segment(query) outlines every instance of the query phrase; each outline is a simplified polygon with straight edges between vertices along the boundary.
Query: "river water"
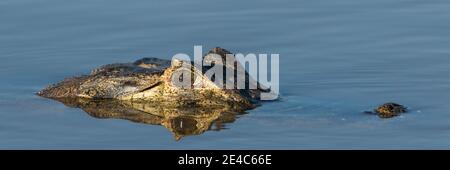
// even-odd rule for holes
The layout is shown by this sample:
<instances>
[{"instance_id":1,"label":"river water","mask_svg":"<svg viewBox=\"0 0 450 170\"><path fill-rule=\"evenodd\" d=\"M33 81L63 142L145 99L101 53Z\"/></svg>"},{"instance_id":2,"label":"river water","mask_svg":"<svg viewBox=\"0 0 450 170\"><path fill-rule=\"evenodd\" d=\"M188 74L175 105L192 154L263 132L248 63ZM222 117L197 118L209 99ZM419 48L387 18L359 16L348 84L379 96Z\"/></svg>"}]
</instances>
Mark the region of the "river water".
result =
<instances>
[{"instance_id":1,"label":"river water","mask_svg":"<svg viewBox=\"0 0 450 170\"><path fill-rule=\"evenodd\" d=\"M49 0L1 0L0 8L0 148L6 149L201 149L411 149L450 148L450 39L450 2L443 0L420 1L416 0L326 0L308 1L304 0L254 1L199 0L195 1L176 0L168 1L159 0L151 1L87 0L71 1ZM234 122L225 124L223 130L210 130L198 135L187 136L177 141L169 130L163 126L132 122L120 119L97 119L80 109L68 107L58 102L33 95L39 90L66 77L88 73L94 68L104 64L133 61L142 57L157 57L169 59L176 53L193 53L193 45L203 45L204 49L220 46L233 52L248 53L280 53L280 100L265 103L260 107L238 116ZM398 102L411 108L409 113L390 119L384 119L360 113L388 101Z\"/></svg>"}]
</instances>

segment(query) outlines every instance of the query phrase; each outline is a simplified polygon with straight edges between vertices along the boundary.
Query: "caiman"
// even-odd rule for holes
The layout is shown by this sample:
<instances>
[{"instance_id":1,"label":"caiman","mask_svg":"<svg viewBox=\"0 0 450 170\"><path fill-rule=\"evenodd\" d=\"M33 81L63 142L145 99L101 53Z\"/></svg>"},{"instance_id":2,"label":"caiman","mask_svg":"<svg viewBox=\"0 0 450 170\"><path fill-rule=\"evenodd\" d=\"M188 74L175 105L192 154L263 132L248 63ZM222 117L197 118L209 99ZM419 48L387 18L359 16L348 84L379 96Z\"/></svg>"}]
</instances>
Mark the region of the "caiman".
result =
<instances>
[{"instance_id":1,"label":"caiman","mask_svg":"<svg viewBox=\"0 0 450 170\"><path fill-rule=\"evenodd\" d=\"M203 74L210 67L206 66L199 69L195 67L193 62L174 59L170 60L155 58L143 58L131 63L124 63L108 64L92 70L90 74L67 78L58 83L48 86L36 94L40 96L59 101L70 107L80 108L92 116L98 118L113 118L129 120L134 122L164 126L174 134L176 141L184 136L200 134L208 130L214 130L212 125L216 126L215 130L220 130L225 123L233 122L238 115L244 114L246 110L253 109L259 105L261 92L267 91L246 72L245 83L257 82L257 89L243 88L226 89L220 87ZM174 73L182 68L183 64L193 65L188 69L183 69L193 77L192 86L195 82L195 88L183 88L174 84L172 80ZM213 53L223 58L228 54L232 54L227 50L217 47L210 50L202 59L208 59ZM223 69L236 69L243 66L236 61L233 66L222 64Z\"/></svg>"},{"instance_id":2,"label":"caiman","mask_svg":"<svg viewBox=\"0 0 450 170\"><path fill-rule=\"evenodd\" d=\"M181 60L168 60L156 58L144 58L131 63L121 63L105 65L93 70L91 74L68 78L56 84L50 86L37 93L40 96L53 99L70 98L79 98L99 100L100 99L109 99L125 101L131 101L148 102L169 107L184 107L188 106L209 107L222 107L243 110L251 109L257 106L261 92L264 91L259 84L259 82L256 89L228 89L220 87L203 74L207 68L206 66L200 69L196 67L186 70L191 73L193 79L192 84L196 83L194 88L183 88L173 83L172 79L175 72L180 70L183 64L195 64ZM225 55L232 53L224 49L217 47L209 51L204 57L205 59L212 54L225 58ZM226 64L221 65L225 69L235 69L243 66L236 62L234 68ZM245 72L246 78L246 83L256 81Z\"/></svg>"}]
</instances>

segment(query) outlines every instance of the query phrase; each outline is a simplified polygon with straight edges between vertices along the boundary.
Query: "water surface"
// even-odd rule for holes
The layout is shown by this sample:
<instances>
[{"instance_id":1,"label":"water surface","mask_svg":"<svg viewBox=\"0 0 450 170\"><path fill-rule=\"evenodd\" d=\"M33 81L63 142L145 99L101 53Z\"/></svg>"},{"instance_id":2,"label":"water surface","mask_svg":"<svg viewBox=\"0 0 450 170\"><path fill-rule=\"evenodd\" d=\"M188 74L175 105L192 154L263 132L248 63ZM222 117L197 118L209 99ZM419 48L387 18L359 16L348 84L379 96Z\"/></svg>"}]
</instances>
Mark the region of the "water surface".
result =
<instances>
[{"instance_id":1,"label":"water surface","mask_svg":"<svg viewBox=\"0 0 450 170\"><path fill-rule=\"evenodd\" d=\"M450 2L443 0L420 1L416 0L360 0L276 1L262 0L257 2L245 1L206 0L188 1L179 0L167 1L147 1L91 0L69 1L45 0L1 0L0 8L0 149L40 148L49 149L103 148L130 149L350 149L355 148L370 149L401 148L450 148L450 73L450 9ZM69 76L89 73L91 69L107 63L132 61L142 57L157 57L169 59L178 52L193 53L193 45L202 45L206 48L220 46L233 52L250 53L280 53L281 97L280 101L265 103L260 107L238 117L234 122L226 124L222 130L213 130L177 141L169 130L162 126L137 123L119 119L96 119L80 109L68 107L58 102L38 97L33 94L47 85ZM391 119L384 119L360 113L388 101L395 101L411 107L410 113Z\"/></svg>"}]
</instances>

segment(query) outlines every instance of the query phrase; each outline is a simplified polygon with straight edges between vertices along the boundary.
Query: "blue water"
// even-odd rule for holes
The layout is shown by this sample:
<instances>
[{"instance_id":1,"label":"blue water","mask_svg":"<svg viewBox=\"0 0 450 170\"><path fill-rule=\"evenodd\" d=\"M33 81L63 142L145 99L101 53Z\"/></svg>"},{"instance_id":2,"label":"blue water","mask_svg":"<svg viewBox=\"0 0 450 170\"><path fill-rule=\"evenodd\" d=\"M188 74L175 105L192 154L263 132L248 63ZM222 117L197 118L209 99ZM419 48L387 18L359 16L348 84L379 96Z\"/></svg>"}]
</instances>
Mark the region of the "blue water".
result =
<instances>
[{"instance_id":1,"label":"blue water","mask_svg":"<svg viewBox=\"0 0 450 170\"><path fill-rule=\"evenodd\" d=\"M157 1L82 0L76 1L44 0L1 0L0 8L0 149L7 149L175 149L409 149L450 148L450 46L450 2L445 0L376 0L320 0L316 1L296 0L271 1L267 0L249 1L206 0L188 1L183 0ZM226 124L226 129L219 131L208 131L200 135L186 137L178 142L164 126L142 124L118 119L97 119L76 108L69 108L58 102L38 97L33 94L46 86L69 76L89 73L91 69L107 63L132 61L141 57L151 57L170 58L178 52L193 53L193 45L202 45L206 48L220 46L233 52L250 53L280 53L280 101L264 103L261 107L240 116L235 122ZM388 101L395 101L408 106L412 110L407 114L390 119L384 119L360 113Z\"/></svg>"}]
</instances>

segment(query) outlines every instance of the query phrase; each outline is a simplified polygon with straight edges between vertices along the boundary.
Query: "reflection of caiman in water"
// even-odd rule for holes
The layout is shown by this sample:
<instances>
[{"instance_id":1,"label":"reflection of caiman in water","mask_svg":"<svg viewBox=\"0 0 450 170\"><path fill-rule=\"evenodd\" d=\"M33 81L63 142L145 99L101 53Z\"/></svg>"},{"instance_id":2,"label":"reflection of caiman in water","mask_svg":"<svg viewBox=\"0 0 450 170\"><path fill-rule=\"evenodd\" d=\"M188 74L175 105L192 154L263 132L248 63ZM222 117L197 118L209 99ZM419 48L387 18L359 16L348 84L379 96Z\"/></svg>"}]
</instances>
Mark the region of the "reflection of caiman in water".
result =
<instances>
[{"instance_id":1,"label":"reflection of caiman in water","mask_svg":"<svg viewBox=\"0 0 450 170\"><path fill-rule=\"evenodd\" d=\"M161 125L165 127L174 134L175 139L178 140L185 136L202 134L204 132L210 130L220 130L224 128L224 124L234 122L238 115L245 113L241 110L233 110L217 107L203 108L205 107L189 107L169 108L156 105L149 103L125 101L113 100L96 100L80 98L62 98L57 100L70 107L80 108L93 117L102 119L106 118L121 119L127 120L138 123L157 125Z\"/></svg>"},{"instance_id":2,"label":"reflection of caiman in water","mask_svg":"<svg viewBox=\"0 0 450 170\"><path fill-rule=\"evenodd\" d=\"M265 89L245 71L239 62L226 62L229 51L218 47L213 49L203 57L203 62L207 61L224 70L223 73L231 70L235 75L230 77L224 76L223 84L230 84L232 88L224 88L205 75L205 72L215 67L211 66L194 67L193 62L181 60L167 60L155 58L144 58L132 63L121 63L105 65L92 71L90 75L85 75L66 79L39 92L38 95L60 101L67 105L81 108L94 117L127 119L136 122L154 124L160 124L171 130L178 140L183 135L199 134L209 129L214 121L220 127L220 123L233 121L237 113L254 108L258 105L262 94L269 91ZM191 75L193 81L188 84L191 88L179 87L174 80L183 80L185 75ZM245 88L239 88L238 82L244 82ZM216 61L222 59L222 63ZM252 86L257 88L248 88Z\"/></svg>"}]
</instances>

